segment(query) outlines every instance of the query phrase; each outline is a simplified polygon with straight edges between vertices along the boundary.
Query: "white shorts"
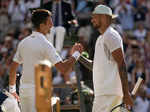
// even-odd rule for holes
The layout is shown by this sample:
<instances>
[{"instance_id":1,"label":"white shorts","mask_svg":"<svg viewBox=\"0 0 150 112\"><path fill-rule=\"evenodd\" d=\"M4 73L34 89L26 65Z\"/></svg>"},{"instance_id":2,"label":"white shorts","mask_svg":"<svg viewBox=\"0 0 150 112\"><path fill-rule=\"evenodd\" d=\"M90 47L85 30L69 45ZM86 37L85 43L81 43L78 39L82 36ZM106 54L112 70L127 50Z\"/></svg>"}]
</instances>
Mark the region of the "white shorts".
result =
<instances>
[{"instance_id":1,"label":"white shorts","mask_svg":"<svg viewBox=\"0 0 150 112\"><path fill-rule=\"evenodd\" d=\"M102 95L104 96L99 96L95 97L93 104L93 108L92 112L110 112L112 108L116 106L117 105L121 104L122 100L122 97L121 96L109 95Z\"/></svg>"},{"instance_id":2,"label":"white shorts","mask_svg":"<svg viewBox=\"0 0 150 112\"><path fill-rule=\"evenodd\" d=\"M7 96L3 102L1 106L1 109L5 112L20 112L20 109L19 109L17 100L13 97L15 96L13 96L8 92L7 91L4 93L0 93L2 95Z\"/></svg>"},{"instance_id":3,"label":"white shorts","mask_svg":"<svg viewBox=\"0 0 150 112\"><path fill-rule=\"evenodd\" d=\"M22 111L20 112L36 112L35 101L35 87L31 85L27 85L25 86L23 85L20 89L20 95L21 109Z\"/></svg>"}]
</instances>

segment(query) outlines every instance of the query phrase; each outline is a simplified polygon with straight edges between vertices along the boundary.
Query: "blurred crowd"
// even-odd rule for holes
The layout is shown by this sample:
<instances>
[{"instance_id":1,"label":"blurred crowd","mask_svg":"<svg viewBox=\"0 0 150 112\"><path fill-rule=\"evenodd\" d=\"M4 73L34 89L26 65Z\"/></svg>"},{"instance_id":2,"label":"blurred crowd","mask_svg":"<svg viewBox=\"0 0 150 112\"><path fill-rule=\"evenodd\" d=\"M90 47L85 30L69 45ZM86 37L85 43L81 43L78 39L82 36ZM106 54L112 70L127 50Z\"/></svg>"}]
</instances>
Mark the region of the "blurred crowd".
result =
<instances>
[{"instance_id":1,"label":"blurred crowd","mask_svg":"<svg viewBox=\"0 0 150 112\"><path fill-rule=\"evenodd\" d=\"M64 36L65 38L63 42L63 48L59 52L63 59L68 58L69 54L70 43L74 43L76 41L80 42L83 44L85 51L87 51L89 55L85 55L90 59L93 59L94 52L95 42L99 34L97 30L93 28L90 21L91 19L91 14L94 8L98 4L105 4L109 6L113 9L114 14L118 15L117 19L113 20L112 26L120 33L124 42L125 57L127 66L128 74L129 80L128 78L130 89L132 90L134 85L136 82L139 76L141 76L144 78L144 82L139 91L137 97L135 101L134 112L149 112L150 110L150 49L150 0L59 0L64 1L71 6L71 13L74 19L73 23L69 21L67 26L63 25L65 32ZM9 0L0 0L0 90L8 88L9 68L12 61L13 56L17 48L18 42L32 33L32 25L30 20L31 16L31 10L38 8L43 8L44 4L50 1L56 1L54 0ZM63 77L53 68L53 84L58 84L63 83L69 81L72 83L76 83L77 81L76 76L76 72L73 67L69 74L69 78ZM87 69L80 64L80 68L82 75L80 78L81 81L84 81L84 84L89 88L93 89L92 84L92 73ZM22 68L21 65L18 69L17 77L20 78ZM64 101L69 104L71 103L69 95Z\"/></svg>"}]
</instances>

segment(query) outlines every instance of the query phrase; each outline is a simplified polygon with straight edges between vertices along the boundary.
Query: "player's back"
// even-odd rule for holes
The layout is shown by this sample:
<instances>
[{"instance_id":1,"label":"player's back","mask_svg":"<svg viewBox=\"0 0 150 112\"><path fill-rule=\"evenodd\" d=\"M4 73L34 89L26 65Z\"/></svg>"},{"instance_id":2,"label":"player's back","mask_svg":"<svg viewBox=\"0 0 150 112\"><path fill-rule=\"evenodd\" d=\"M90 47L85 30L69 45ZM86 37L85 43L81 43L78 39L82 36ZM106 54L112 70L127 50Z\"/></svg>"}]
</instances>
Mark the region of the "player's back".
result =
<instances>
[{"instance_id":1,"label":"player's back","mask_svg":"<svg viewBox=\"0 0 150 112\"><path fill-rule=\"evenodd\" d=\"M37 31L35 35L35 33L33 33L20 42L20 46L19 46L21 50L20 49L20 54L22 59L23 67L23 71L22 82L25 83L30 83L34 84L34 70L35 64L37 64L40 60L44 60L45 58L44 47L46 43L46 39L45 39L44 35L40 34L41 33L37 34Z\"/></svg>"}]
</instances>

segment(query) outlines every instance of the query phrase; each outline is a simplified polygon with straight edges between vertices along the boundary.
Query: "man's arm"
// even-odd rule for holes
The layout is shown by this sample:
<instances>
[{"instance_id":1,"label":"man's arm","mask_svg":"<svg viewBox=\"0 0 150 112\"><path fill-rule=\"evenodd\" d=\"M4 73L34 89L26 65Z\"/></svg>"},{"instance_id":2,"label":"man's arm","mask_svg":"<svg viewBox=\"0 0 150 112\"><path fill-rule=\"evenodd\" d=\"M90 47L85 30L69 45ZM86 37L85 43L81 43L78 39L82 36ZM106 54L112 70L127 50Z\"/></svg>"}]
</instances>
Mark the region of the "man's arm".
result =
<instances>
[{"instance_id":1,"label":"man's arm","mask_svg":"<svg viewBox=\"0 0 150 112\"><path fill-rule=\"evenodd\" d=\"M79 62L85 66L85 67L91 71L93 70L93 61L88 59L83 56L80 56L79 61Z\"/></svg>"},{"instance_id":2,"label":"man's arm","mask_svg":"<svg viewBox=\"0 0 150 112\"><path fill-rule=\"evenodd\" d=\"M73 57L69 57L69 58L63 61L56 63L55 66L57 69L58 70L64 75L72 68L76 61L77 60Z\"/></svg>"},{"instance_id":3,"label":"man's arm","mask_svg":"<svg viewBox=\"0 0 150 112\"><path fill-rule=\"evenodd\" d=\"M123 102L128 105L132 106L133 104L131 97L129 93L128 80L127 75L126 66L123 53L121 48L120 48L116 49L116 50L112 52L112 55L115 60L117 63L119 71L121 81L122 85L123 93L124 95Z\"/></svg>"},{"instance_id":4,"label":"man's arm","mask_svg":"<svg viewBox=\"0 0 150 112\"><path fill-rule=\"evenodd\" d=\"M13 61L10 68L10 72L9 75L10 73L9 80L9 85L15 85L16 83L16 72L19 65L18 63L14 62Z\"/></svg>"},{"instance_id":5,"label":"man's arm","mask_svg":"<svg viewBox=\"0 0 150 112\"><path fill-rule=\"evenodd\" d=\"M12 62L10 69L9 78L9 91L19 102L19 97L16 93L16 72L19 65L17 62Z\"/></svg>"},{"instance_id":6,"label":"man's arm","mask_svg":"<svg viewBox=\"0 0 150 112\"><path fill-rule=\"evenodd\" d=\"M69 58L62 62L60 62L56 64L55 65L58 70L61 70L61 73L65 74L75 63L76 61L74 57L69 57ZM85 66L87 68L92 71L93 67L93 61L90 60L82 56L80 56L79 61L79 62Z\"/></svg>"},{"instance_id":7,"label":"man's arm","mask_svg":"<svg viewBox=\"0 0 150 112\"><path fill-rule=\"evenodd\" d=\"M71 52L72 56L67 59L63 61L61 61L55 64L55 66L61 73L65 75L73 66L78 59L79 59L80 55L83 50L83 48L81 44L77 44L77 43L72 47Z\"/></svg>"}]
</instances>

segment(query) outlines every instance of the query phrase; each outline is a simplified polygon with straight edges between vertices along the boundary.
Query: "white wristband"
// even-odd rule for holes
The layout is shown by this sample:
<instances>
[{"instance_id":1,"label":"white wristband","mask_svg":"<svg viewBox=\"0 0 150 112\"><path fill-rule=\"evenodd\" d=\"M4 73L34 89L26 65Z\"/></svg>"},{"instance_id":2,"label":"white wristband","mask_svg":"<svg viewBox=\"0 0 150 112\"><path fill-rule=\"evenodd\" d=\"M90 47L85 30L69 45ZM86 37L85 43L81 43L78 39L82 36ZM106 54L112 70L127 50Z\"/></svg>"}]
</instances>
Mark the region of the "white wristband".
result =
<instances>
[{"instance_id":1,"label":"white wristband","mask_svg":"<svg viewBox=\"0 0 150 112\"><path fill-rule=\"evenodd\" d=\"M75 51L72 55L76 60L77 61L79 59L80 55L81 55L79 51Z\"/></svg>"},{"instance_id":2,"label":"white wristband","mask_svg":"<svg viewBox=\"0 0 150 112\"><path fill-rule=\"evenodd\" d=\"M16 85L9 85L9 92L12 93L16 92Z\"/></svg>"}]
</instances>

